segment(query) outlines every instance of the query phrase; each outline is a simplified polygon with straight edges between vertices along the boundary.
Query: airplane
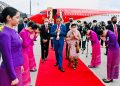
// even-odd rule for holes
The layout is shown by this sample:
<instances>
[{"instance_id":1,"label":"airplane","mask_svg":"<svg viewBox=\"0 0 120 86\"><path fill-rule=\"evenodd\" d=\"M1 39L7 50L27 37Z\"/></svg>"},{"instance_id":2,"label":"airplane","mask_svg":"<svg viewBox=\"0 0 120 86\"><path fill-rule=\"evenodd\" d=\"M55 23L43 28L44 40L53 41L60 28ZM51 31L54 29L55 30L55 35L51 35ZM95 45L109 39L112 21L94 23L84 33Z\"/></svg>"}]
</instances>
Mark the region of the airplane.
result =
<instances>
[{"instance_id":1,"label":"airplane","mask_svg":"<svg viewBox=\"0 0 120 86\"><path fill-rule=\"evenodd\" d=\"M55 15L60 16L61 14L63 21L64 19L64 23L65 23L69 22L69 18L73 18L75 20L81 20L92 21L94 19L101 21L106 21L110 20L112 16L116 16L116 17L120 18L120 11L103 10L88 9L78 9L64 8L59 8L55 9L51 8L47 8L49 9L44 10L37 14L30 17L30 20L34 22L39 24L43 24L44 22L44 18L50 18L52 16L53 19ZM51 15L50 13L51 11Z\"/></svg>"}]
</instances>

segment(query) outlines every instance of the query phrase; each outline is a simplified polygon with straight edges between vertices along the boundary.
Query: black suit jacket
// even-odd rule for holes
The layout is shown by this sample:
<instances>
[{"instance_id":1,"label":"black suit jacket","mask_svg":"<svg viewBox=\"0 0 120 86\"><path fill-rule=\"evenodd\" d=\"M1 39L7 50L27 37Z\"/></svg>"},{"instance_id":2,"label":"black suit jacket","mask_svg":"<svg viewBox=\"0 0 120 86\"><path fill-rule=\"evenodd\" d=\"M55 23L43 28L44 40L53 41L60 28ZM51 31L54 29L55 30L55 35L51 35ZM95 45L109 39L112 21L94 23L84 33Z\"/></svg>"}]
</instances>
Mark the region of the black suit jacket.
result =
<instances>
[{"instance_id":1,"label":"black suit jacket","mask_svg":"<svg viewBox=\"0 0 120 86\"><path fill-rule=\"evenodd\" d=\"M99 26L95 25L97 26L94 26L90 29L93 30L97 35L99 30L100 30Z\"/></svg>"},{"instance_id":2,"label":"black suit jacket","mask_svg":"<svg viewBox=\"0 0 120 86\"><path fill-rule=\"evenodd\" d=\"M120 25L117 25L118 37L118 41L120 47ZM109 25L108 26L107 24L106 29L110 30L114 32L114 29L112 24Z\"/></svg>"},{"instance_id":3,"label":"black suit jacket","mask_svg":"<svg viewBox=\"0 0 120 86\"><path fill-rule=\"evenodd\" d=\"M46 31L45 25L42 25L40 29L40 31L41 41L44 39L48 39L49 41L50 37L51 25L49 23L48 27L48 31Z\"/></svg>"},{"instance_id":4,"label":"black suit jacket","mask_svg":"<svg viewBox=\"0 0 120 86\"><path fill-rule=\"evenodd\" d=\"M70 23L67 23L66 26L66 33L70 30L69 25L70 27Z\"/></svg>"},{"instance_id":5,"label":"black suit jacket","mask_svg":"<svg viewBox=\"0 0 120 86\"><path fill-rule=\"evenodd\" d=\"M82 33L82 28L84 28L80 25L76 25L78 26L78 30L80 33L81 35Z\"/></svg>"},{"instance_id":6,"label":"black suit jacket","mask_svg":"<svg viewBox=\"0 0 120 86\"><path fill-rule=\"evenodd\" d=\"M18 24L18 32L19 34L24 27L24 24L22 23L20 24Z\"/></svg>"},{"instance_id":7,"label":"black suit jacket","mask_svg":"<svg viewBox=\"0 0 120 86\"><path fill-rule=\"evenodd\" d=\"M99 40L100 40L100 36L98 34L99 29L100 31L100 27L96 25L97 26L94 26L90 29L93 30L97 35Z\"/></svg>"}]
</instances>

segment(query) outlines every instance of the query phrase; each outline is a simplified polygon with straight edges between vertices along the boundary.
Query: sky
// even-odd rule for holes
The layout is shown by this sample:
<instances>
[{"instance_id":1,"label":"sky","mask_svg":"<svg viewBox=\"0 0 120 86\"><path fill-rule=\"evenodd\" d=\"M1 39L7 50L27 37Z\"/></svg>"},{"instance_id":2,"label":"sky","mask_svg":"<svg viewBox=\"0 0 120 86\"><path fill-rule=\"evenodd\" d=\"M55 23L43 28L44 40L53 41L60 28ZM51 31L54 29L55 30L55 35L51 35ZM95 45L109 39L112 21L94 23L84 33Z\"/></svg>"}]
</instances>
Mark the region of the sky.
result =
<instances>
[{"instance_id":1,"label":"sky","mask_svg":"<svg viewBox=\"0 0 120 86\"><path fill-rule=\"evenodd\" d=\"M76 8L89 9L93 9L108 10L120 10L120 0L31 0L32 4L32 14L36 14L40 12L42 10L47 9L47 7L60 8ZM29 11L30 7L30 0L0 0L1 1L5 2L5 3L9 4L9 5L14 7L20 11L21 11L28 14L30 13L30 9Z\"/></svg>"}]
</instances>

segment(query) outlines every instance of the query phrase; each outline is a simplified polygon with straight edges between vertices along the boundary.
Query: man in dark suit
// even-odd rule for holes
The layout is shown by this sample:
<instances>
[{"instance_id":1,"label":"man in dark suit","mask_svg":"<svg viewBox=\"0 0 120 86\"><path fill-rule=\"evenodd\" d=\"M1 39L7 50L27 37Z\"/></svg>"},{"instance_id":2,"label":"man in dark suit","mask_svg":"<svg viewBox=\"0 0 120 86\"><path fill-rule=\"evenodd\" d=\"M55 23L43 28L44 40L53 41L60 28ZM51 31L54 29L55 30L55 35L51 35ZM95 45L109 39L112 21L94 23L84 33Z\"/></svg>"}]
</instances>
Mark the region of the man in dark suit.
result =
<instances>
[{"instance_id":1,"label":"man in dark suit","mask_svg":"<svg viewBox=\"0 0 120 86\"><path fill-rule=\"evenodd\" d=\"M56 64L53 66L58 66L59 70L62 72L64 72L64 70L62 66L63 54L64 40L64 39L66 35L66 26L65 25L60 22L62 22L62 18L61 17L57 17L56 20L56 24L53 25L51 29L51 33L50 33L52 37L53 35L53 40L55 53L56 57Z\"/></svg>"},{"instance_id":2,"label":"man in dark suit","mask_svg":"<svg viewBox=\"0 0 120 86\"><path fill-rule=\"evenodd\" d=\"M100 28L97 24L97 20L93 20L93 24L91 28L91 30L93 30L97 35L99 40L100 40L100 36L98 34L98 30L99 32Z\"/></svg>"},{"instance_id":3,"label":"man in dark suit","mask_svg":"<svg viewBox=\"0 0 120 86\"><path fill-rule=\"evenodd\" d=\"M115 32L116 35L118 40L119 45L120 47L120 27L117 23L117 17L113 16L111 19L111 21L112 23L107 26L106 29L110 30L114 32Z\"/></svg>"},{"instance_id":4,"label":"man in dark suit","mask_svg":"<svg viewBox=\"0 0 120 86\"><path fill-rule=\"evenodd\" d=\"M42 64L45 60L46 61L48 54L49 45L50 35L51 25L49 25L49 21L48 18L45 18L44 21L44 23L41 27L40 31L41 43L41 52L42 60Z\"/></svg>"},{"instance_id":5,"label":"man in dark suit","mask_svg":"<svg viewBox=\"0 0 120 86\"><path fill-rule=\"evenodd\" d=\"M70 29L70 27L73 22L73 18L69 18L69 21L66 25L66 31L67 33Z\"/></svg>"},{"instance_id":6,"label":"man in dark suit","mask_svg":"<svg viewBox=\"0 0 120 86\"><path fill-rule=\"evenodd\" d=\"M66 33L69 31L71 26L73 22L73 18L69 18L69 21L66 25ZM66 42L66 59L68 60L69 59L68 50L68 44Z\"/></svg>"},{"instance_id":7,"label":"man in dark suit","mask_svg":"<svg viewBox=\"0 0 120 86\"><path fill-rule=\"evenodd\" d=\"M27 27L28 19L27 17L23 17L23 23L18 24L18 33L20 33L23 28Z\"/></svg>"},{"instance_id":8,"label":"man in dark suit","mask_svg":"<svg viewBox=\"0 0 120 86\"><path fill-rule=\"evenodd\" d=\"M80 33L82 37L82 28L83 28L80 20L77 20L78 31L80 32ZM80 49L81 47L81 40L79 43Z\"/></svg>"},{"instance_id":9,"label":"man in dark suit","mask_svg":"<svg viewBox=\"0 0 120 86\"><path fill-rule=\"evenodd\" d=\"M81 34L82 30L82 25L80 20L77 21L78 28L78 32L79 31L81 35L82 33Z\"/></svg>"}]
</instances>

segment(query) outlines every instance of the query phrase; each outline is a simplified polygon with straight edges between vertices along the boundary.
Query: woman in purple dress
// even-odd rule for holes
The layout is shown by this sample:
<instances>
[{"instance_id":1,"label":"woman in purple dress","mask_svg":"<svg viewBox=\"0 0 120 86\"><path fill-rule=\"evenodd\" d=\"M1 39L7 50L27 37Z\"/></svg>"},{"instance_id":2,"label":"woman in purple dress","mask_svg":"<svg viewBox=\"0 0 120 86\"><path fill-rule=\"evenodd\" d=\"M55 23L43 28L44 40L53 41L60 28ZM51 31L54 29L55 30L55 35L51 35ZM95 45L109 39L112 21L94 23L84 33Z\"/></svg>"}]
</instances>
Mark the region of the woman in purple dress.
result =
<instances>
[{"instance_id":1,"label":"woman in purple dress","mask_svg":"<svg viewBox=\"0 0 120 86\"><path fill-rule=\"evenodd\" d=\"M118 79L119 75L119 59L120 61L119 52L119 45L117 41L117 37L116 37L115 33L109 30L103 30L105 31L101 30L100 29L99 34L101 37L101 39L107 42L108 42L108 47L107 62L107 78L102 80L106 83L112 82L113 80L114 79Z\"/></svg>"},{"instance_id":2,"label":"woman in purple dress","mask_svg":"<svg viewBox=\"0 0 120 86\"><path fill-rule=\"evenodd\" d=\"M84 34L86 34L86 38L87 36L88 40L89 38L92 44L92 55L91 64L87 66L90 68L94 68L98 67L101 63L101 56L100 43L98 39L97 35L94 31L90 30L89 31L90 27L88 26L85 27L87 28L85 32L84 30Z\"/></svg>"},{"instance_id":3,"label":"woman in purple dress","mask_svg":"<svg viewBox=\"0 0 120 86\"><path fill-rule=\"evenodd\" d=\"M1 65L0 68L0 86L23 86L22 79L22 73L23 69L22 64L23 66L22 48L22 41L20 37L17 32L12 28L15 26L17 26L18 22L19 24L19 19L20 13L15 9L11 7L8 7L4 9L0 15L0 21L1 23L5 23L5 25L0 33L0 51L2 54L2 60L3 60Z\"/></svg>"}]
</instances>

